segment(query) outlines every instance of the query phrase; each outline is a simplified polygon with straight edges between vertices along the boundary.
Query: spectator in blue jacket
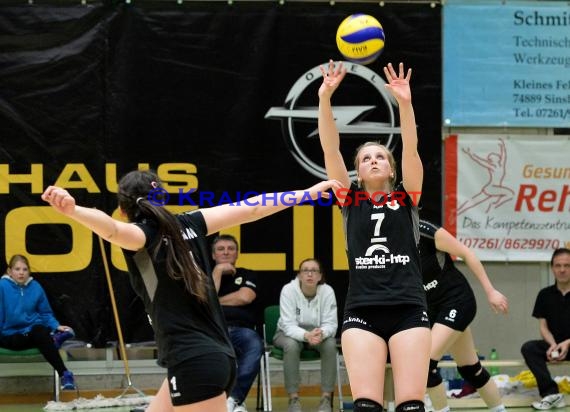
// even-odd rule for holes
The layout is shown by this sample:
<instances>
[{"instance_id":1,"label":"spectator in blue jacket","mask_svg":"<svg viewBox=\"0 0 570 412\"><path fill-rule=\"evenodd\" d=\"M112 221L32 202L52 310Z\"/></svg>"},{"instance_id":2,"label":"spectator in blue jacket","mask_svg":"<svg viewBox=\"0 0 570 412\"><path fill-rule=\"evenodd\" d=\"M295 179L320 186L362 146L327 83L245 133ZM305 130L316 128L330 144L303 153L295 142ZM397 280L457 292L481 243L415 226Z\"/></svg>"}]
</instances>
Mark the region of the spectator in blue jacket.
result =
<instances>
[{"instance_id":1,"label":"spectator in blue jacket","mask_svg":"<svg viewBox=\"0 0 570 412\"><path fill-rule=\"evenodd\" d=\"M0 346L14 351L37 348L59 374L63 390L75 390L75 384L73 374L65 366L57 347L58 343L54 338L58 332L71 332L71 328L60 324L54 316L46 295L41 285L30 276L30 267L28 259L21 255L13 255L9 261L7 272L0 280Z\"/></svg>"}]
</instances>

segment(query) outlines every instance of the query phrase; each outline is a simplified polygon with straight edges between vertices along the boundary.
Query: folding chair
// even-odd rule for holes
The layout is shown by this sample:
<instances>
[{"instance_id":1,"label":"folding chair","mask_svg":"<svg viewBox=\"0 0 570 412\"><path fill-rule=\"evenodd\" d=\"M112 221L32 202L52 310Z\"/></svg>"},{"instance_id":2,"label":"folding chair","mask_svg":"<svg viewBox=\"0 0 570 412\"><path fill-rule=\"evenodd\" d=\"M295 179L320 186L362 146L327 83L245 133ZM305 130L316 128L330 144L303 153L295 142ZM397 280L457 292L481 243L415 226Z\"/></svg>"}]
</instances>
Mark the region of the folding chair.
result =
<instances>
[{"instance_id":1,"label":"folding chair","mask_svg":"<svg viewBox=\"0 0 570 412\"><path fill-rule=\"evenodd\" d=\"M263 333L265 350L264 355L261 359L262 363L260 369L263 397L263 411L272 411L272 400L269 363L271 357L281 362L283 359L283 350L273 345L272 340L277 328L277 324L280 314L279 305L265 307L264 314L264 318ZM306 348L301 351L300 358L301 362L306 361L320 361L320 353L314 349ZM337 364L337 382L339 381L340 361L338 351L337 352L336 360ZM338 395L342 398L341 391Z\"/></svg>"}]
</instances>

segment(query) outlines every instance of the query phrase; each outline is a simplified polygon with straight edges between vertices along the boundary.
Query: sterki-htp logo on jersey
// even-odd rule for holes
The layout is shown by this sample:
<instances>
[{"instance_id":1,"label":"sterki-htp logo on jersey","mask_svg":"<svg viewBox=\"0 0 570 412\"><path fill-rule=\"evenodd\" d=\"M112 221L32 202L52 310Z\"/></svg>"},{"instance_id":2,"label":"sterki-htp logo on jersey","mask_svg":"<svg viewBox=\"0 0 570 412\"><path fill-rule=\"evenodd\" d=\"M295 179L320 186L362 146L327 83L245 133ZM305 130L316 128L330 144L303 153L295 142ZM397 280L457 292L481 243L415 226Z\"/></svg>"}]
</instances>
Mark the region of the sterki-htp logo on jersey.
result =
<instances>
[{"instance_id":1,"label":"sterki-htp logo on jersey","mask_svg":"<svg viewBox=\"0 0 570 412\"><path fill-rule=\"evenodd\" d=\"M355 259L355 269L382 269L387 267L388 265L399 264L405 265L410 262L410 257L407 255L396 255L391 253L389 248L384 244L388 242L386 237L381 236L381 227L386 213L373 213L369 216L374 223L373 235L370 241L370 245L365 252L365 256L357 257Z\"/></svg>"},{"instance_id":2,"label":"sterki-htp logo on jersey","mask_svg":"<svg viewBox=\"0 0 570 412\"><path fill-rule=\"evenodd\" d=\"M342 62L348 73L342 84L333 96L333 102L350 101L351 105L333 105L333 111L340 136L344 141L341 147L347 156L352 156L357 146L369 140L379 141L393 151L395 144L394 134L400 135L400 128L396 126L396 114L397 102L385 89L385 82L379 74L364 66L349 62ZM294 83L285 99L285 104L281 107L270 107L264 118L281 120L285 142L296 161L307 171L320 179L327 179L326 171L322 163L322 153L318 139L317 123L318 119L318 96L317 92L323 78L318 65L306 72ZM356 170L350 170L349 175L353 180L356 176ZM322 65L328 66L328 61Z\"/></svg>"},{"instance_id":3,"label":"sterki-htp logo on jersey","mask_svg":"<svg viewBox=\"0 0 570 412\"><path fill-rule=\"evenodd\" d=\"M372 249L372 247L367 250L367 254L363 257L359 257L355 258L356 269L379 269L384 268L388 265L399 264L405 265L410 262L410 257L407 255L396 255L392 254L385 248L379 250L386 250L388 253L380 255L378 254L374 254L378 249Z\"/></svg>"}]
</instances>

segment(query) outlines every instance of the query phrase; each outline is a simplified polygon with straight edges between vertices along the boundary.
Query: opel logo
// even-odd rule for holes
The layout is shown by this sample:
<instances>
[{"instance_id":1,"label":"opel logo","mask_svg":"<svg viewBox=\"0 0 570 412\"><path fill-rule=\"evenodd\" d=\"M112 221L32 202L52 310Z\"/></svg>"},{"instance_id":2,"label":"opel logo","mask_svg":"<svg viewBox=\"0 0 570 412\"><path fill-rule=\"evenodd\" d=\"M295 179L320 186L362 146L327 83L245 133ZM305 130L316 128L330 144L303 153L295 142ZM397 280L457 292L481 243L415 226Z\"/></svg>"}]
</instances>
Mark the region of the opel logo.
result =
<instances>
[{"instance_id":1,"label":"opel logo","mask_svg":"<svg viewBox=\"0 0 570 412\"><path fill-rule=\"evenodd\" d=\"M398 103L385 89L386 83L380 75L365 66L349 62L342 62L347 70L347 75L333 97L335 100L343 98L348 101L363 102L358 105L339 105L332 107L341 140L351 139L359 145L366 141L373 140L378 141L393 150L395 143L394 135L400 133L400 128L396 126L396 118L395 109ZM307 171L320 179L327 179L326 169L311 158L307 146L310 141L314 145L318 136L318 130L315 126L318 120L318 107L301 105L303 101L313 101L318 99L315 82L320 85L322 77L319 66L315 66L300 77L291 88L282 107L271 107L265 115L265 119L277 119L282 121L284 138L291 153L298 163ZM350 179L356 178L356 170L349 170ZM300 128L301 123L312 125L309 130ZM322 152L319 151L318 159L322 158ZM312 95L307 95L309 90L313 90ZM368 121L364 120L373 117Z\"/></svg>"}]
</instances>

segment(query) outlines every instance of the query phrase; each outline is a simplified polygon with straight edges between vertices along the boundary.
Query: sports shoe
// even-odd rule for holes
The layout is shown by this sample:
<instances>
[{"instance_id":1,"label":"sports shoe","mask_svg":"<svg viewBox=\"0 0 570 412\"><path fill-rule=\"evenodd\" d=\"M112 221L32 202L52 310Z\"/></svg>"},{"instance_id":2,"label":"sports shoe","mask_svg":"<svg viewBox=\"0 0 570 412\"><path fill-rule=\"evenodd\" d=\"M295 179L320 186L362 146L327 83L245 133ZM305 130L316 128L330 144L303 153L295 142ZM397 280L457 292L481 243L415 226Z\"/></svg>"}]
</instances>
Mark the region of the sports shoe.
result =
<instances>
[{"instance_id":1,"label":"sports shoe","mask_svg":"<svg viewBox=\"0 0 570 412\"><path fill-rule=\"evenodd\" d=\"M234 412L237 405L237 404L234 398L230 396L230 397L227 398L227 411L230 412Z\"/></svg>"},{"instance_id":2,"label":"sports shoe","mask_svg":"<svg viewBox=\"0 0 570 412\"><path fill-rule=\"evenodd\" d=\"M545 396L541 401L531 403L534 409L541 410L548 410L552 408L561 408L566 406L563 395L559 393Z\"/></svg>"},{"instance_id":3,"label":"sports shoe","mask_svg":"<svg viewBox=\"0 0 570 412\"><path fill-rule=\"evenodd\" d=\"M289 399L288 408L288 412L302 412L300 401L298 397L294 397Z\"/></svg>"},{"instance_id":4,"label":"sports shoe","mask_svg":"<svg viewBox=\"0 0 570 412\"><path fill-rule=\"evenodd\" d=\"M234 407L233 412L248 412L246 406L245 402L240 403L242 404L236 404L235 409Z\"/></svg>"},{"instance_id":5,"label":"sports shoe","mask_svg":"<svg viewBox=\"0 0 570 412\"><path fill-rule=\"evenodd\" d=\"M75 335L73 330L71 329L67 329L69 330L61 331L56 331L52 336L52 338L57 349L60 349L63 343L67 340L74 337Z\"/></svg>"},{"instance_id":6,"label":"sports shoe","mask_svg":"<svg viewBox=\"0 0 570 412\"><path fill-rule=\"evenodd\" d=\"M319 404L318 411L319 412L332 412L331 402L331 398L328 396L322 396Z\"/></svg>"},{"instance_id":7,"label":"sports shoe","mask_svg":"<svg viewBox=\"0 0 570 412\"><path fill-rule=\"evenodd\" d=\"M64 390L75 390L76 388L73 373L67 370L66 369L60 379L61 383L61 389Z\"/></svg>"}]
</instances>

